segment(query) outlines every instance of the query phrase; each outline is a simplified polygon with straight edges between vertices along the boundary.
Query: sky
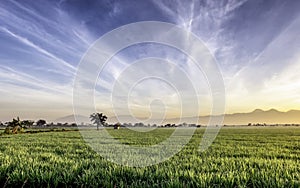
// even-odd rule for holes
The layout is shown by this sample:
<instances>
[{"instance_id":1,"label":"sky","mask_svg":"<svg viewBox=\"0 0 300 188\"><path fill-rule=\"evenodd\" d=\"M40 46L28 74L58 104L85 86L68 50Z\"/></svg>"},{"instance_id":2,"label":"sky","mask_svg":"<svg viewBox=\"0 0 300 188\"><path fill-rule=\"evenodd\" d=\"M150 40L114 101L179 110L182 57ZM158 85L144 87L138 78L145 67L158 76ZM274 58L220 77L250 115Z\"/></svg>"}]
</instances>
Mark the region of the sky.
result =
<instances>
[{"instance_id":1,"label":"sky","mask_svg":"<svg viewBox=\"0 0 300 188\"><path fill-rule=\"evenodd\" d=\"M77 0L42 0L0 0L0 121L6 121L17 116L21 118L34 119L44 118L50 121L63 116L73 114L73 86L79 64L86 53L96 41L107 33L123 25L144 21L159 21L174 24L183 29L194 34L203 42L214 58L224 81L226 104L225 113L248 112L258 108L266 110L272 108L284 111L300 108L300 11L300 1L288 0L257 0L183 1L179 0L163 1L146 0L142 1L124 0L115 1ZM179 117L182 112L179 103L183 101L189 107L184 114L186 116L210 114L213 104L209 86L204 73L195 72L195 65L180 50L162 44L152 43L144 43L130 46L118 52L106 65L96 81L95 93L87 96L95 99L95 109L109 116L125 115L129 112L138 117L161 117L162 113L168 118ZM169 83L156 79L146 79L140 82L135 81L139 76L154 73L170 79ZM121 87L131 89L129 94L120 95L115 83ZM180 99L178 92L184 96ZM200 105L195 105L196 100Z\"/></svg>"}]
</instances>

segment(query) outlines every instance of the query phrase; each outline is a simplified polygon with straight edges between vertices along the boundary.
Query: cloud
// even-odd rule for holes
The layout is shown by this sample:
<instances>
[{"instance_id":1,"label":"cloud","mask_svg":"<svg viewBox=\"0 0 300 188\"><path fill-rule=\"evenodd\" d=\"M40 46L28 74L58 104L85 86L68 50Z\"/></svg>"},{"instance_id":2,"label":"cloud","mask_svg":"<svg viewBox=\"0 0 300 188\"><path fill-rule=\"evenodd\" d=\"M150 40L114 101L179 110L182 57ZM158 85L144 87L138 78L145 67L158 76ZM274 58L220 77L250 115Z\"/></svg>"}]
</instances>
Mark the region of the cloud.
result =
<instances>
[{"instance_id":1,"label":"cloud","mask_svg":"<svg viewBox=\"0 0 300 188\"><path fill-rule=\"evenodd\" d=\"M181 1L154 1L150 2L140 1L134 4L122 1L110 2L97 1L91 3L76 1L48 1L43 3L14 1L6 1L0 4L0 36L1 40L0 49L0 91L2 95L1 105L7 106L6 114L13 112L13 108L23 109L23 114L27 107L45 107L45 111L53 109L51 104L55 104L55 110L61 104L66 112L71 112L72 86L77 67L81 58L92 43L106 32L124 24L147 20L154 20L172 22L194 33L200 38L215 57L225 79L229 110L251 111L255 107L277 105L282 108L297 106L299 76L297 74L299 66L299 59L297 55L300 50L298 12L299 3L292 1L284 2L280 1L268 2L231 0L227 1ZM123 103L117 108L128 107L124 101L125 92L144 76L156 75L167 80L176 86L177 92L166 86L162 80L154 79L145 80L133 88L131 106L137 111L141 110L146 113L150 110L148 103L156 97L163 101L170 114L178 114L178 93L183 95L187 105L192 106L195 98L201 103L201 113L209 113L212 105L210 85L207 80L207 76L185 55L179 50L162 45L149 43L134 45L119 52L108 62L96 80L91 80L94 76L97 77L99 60L97 55L87 61L92 62L91 67L85 68L82 81L78 86L85 97L95 97L97 102L96 107L112 113L111 94L114 85L120 85L120 92L116 100ZM160 58L174 64L145 63L141 66L133 65L137 60L145 59L150 57ZM100 49L94 53L108 52L113 44L108 41L105 49ZM95 91L84 93L88 87L95 87ZM189 114L198 113L194 108L190 108ZM168 33L164 33L153 38L165 37ZM129 33L125 33L119 38L128 37ZM209 63L202 66L210 68ZM192 47L192 41L186 41ZM33 105L26 101L35 101ZM37 108L32 108L32 115ZM275 98L280 97L284 103Z\"/></svg>"},{"instance_id":2,"label":"cloud","mask_svg":"<svg viewBox=\"0 0 300 188\"><path fill-rule=\"evenodd\" d=\"M299 84L300 78L298 73L300 64L300 58L299 54L300 48L300 38L298 34L300 26L300 15L279 36L260 54L259 58L254 61L235 75L227 86L229 99L230 103L234 104L234 100L238 98L242 101L238 106L253 106L253 103L258 108L263 105L266 108L276 108L283 110L287 110L291 108L299 108L300 104L297 100L300 97L299 92Z\"/></svg>"},{"instance_id":3,"label":"cloud","mask_svg":"<svg viewBox=\"0 0 300 188\"><path fill-rule=\"evenodd\" d=\"M66 92L66 85L58 85L53 83L55 82L48 82L42 81L35 77L19 71L17 71L9 67L4 66L0 65L0 75L1 81L0 83L4 83L12 85L16 85L24 88L28 88L37 90L43 90L48 92L52 92L54 94L60 93L61 94L70 94L70 92ZM9 87L2 87L2 91L6 91L9 90Z\"/></svg>"},{"instance_id":4,"label":"cloud","mask_svg":"<svg viewBox=\"0 0 300 188\"><path fill-rule=\"evenodd\" d=\"M91 35L86 27L72 18L64 11L50 2L45 2L41 4L12 1L7 1L0 4L0 34L1 41L0 50L0 92L2 97L0 101L2 118L18 115L26 114L32 117L42 116L47 117L61 116L58 114L72 113L72 88L73 80L76 70L76 66L82 55L95 38Z\"/></svg>"},{"instance_id":5,"label":"cloud","mask_svg":"<svg viewBox=\"0 0 300 188\"><path fill-rule=\"evenodd\" d=\"M75 73L73 72L77 69L76 68L62 59L57 57L44 49L37 45L25 38L15 34L7 29L2 27L1 26L1 30L7 33L21 42L33 48L39 52L53 59L54 60L53 63L55 63L56 66L58 61L60 63L67 69L65 70L69 71L71 73Z\"/></svg>"}]
</instances>

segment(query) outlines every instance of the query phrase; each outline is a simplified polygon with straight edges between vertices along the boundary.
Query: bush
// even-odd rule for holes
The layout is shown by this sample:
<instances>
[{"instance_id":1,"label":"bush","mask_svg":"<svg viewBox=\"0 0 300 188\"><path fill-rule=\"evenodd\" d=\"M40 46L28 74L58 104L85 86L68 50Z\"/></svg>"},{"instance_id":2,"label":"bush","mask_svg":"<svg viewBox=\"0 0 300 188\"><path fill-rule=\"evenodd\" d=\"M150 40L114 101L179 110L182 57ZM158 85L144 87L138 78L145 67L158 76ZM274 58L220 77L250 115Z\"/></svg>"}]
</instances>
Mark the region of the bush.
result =
<instances>
[{"instance_id":1,"label":"bush","mask_svg":"<svg viewBox=\"0 0 300 188\"><path fill-rule=\"evenodd\" d=\"M4 134L11 134L11 129L10 131L9 127L6 127L4 131Z\"/></svg>"}]
</instances>

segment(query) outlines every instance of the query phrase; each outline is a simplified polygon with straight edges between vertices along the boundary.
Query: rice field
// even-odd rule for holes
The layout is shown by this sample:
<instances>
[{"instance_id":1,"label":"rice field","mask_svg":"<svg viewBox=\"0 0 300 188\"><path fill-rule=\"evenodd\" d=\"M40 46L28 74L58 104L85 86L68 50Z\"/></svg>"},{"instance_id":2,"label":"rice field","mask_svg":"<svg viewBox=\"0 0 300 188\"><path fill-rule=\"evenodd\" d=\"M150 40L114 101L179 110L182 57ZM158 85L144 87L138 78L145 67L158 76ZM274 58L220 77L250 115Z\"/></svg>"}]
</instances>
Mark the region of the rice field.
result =
<instances>
[{"instance_id":1,"label":"rice field","mask_svg":"<svg viewBox=\"0 0 300 188\"><path fill-rule=\"evenodd\" d=\"M212 146L204 152L199 152L198 147L204 132L203 128L198 129L188 144L178 153L168 160L159 164L142 168L122 166L105 160L90 148L84 141L78 131L56 132L47 132L32 134L0 135L0 187L130 187L300 187L300 128L294 127L252 127L248 128L222 128ZM174 132L173 128L161 128L145 133L137 133L128 129L122 128L118 130L109 129L111 134L122 142L131 145L151 145L160 142Z\"/></svg>"}]
</instances>

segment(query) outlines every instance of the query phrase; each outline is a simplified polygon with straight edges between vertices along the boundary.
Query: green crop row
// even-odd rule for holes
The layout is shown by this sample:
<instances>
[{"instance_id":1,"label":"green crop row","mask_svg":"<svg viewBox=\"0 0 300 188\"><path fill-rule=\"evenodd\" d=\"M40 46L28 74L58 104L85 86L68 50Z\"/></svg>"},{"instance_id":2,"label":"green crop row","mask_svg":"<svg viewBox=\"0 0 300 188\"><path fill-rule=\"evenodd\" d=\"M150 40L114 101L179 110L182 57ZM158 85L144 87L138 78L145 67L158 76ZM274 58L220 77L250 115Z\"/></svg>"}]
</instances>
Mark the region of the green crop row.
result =
<instances>
[{"instance_id":1,"label":"green crop row","mask_svg":"<svg viewBox=\"0 0 300 188\"><path fill-rule=\"evenodd\" d=\"M198 149L204 130L198 128L189 143L178 153L165 162L146 167L131 167L123 166L107 161L88 146L81 137L80 132L48 132L33 134L1 135L0 140L0 187L74 187L204 187L300 187L300 128L281 128L223 128L210 148L202 153ZM173 133L174 129L158 129L146 133L136 132L123 128L119 130L109 130L112 136L124 144L133 145L153 145L162 141Z\"/></svg>"}]
</instances>

